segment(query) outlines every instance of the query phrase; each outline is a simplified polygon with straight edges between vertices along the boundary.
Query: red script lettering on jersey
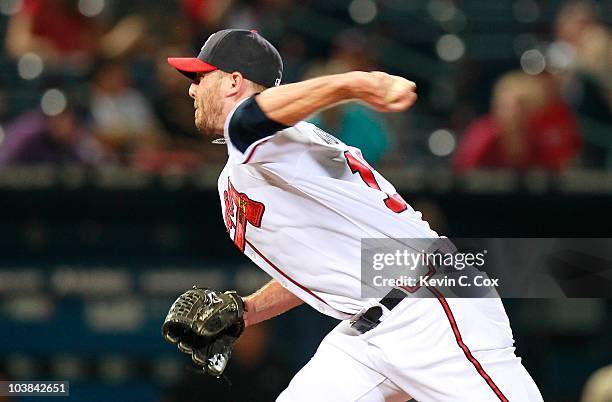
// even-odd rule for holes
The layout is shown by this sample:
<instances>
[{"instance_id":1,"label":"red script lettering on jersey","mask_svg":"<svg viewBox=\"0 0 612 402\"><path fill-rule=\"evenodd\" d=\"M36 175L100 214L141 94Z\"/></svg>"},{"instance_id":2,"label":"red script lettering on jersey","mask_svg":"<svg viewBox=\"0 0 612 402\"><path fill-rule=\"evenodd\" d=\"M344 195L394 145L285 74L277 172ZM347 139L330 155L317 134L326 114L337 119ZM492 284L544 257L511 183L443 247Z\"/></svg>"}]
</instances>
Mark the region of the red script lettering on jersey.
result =
<instances>
[{"instance_id":1,"label":"red script lettering on jersey","mask_svg":"<svg viewBox=\"0 0 612 402\"><path fill-rule=\"evenodd\" d=\"M350 168L352 173L358 173L363 181L371 188L382 191L374 175L373 170L366 161L348 151L344 151L344 155ZM399 194L392 194L384 193L388 196L384 200L386 207L396 213L401 213L407 209L407 204Z\"/></svg>"},{"instance_id":2,"label":"red script lettering on jersey","mask_svg":"<svg viewBox=\"0 0 612 402\"><path fill-rule=\"evenodd\" d=\"M263 214L265 210L264 204L250 199L246 194L237 192L228 178L228 189L224 191L225 215L225 222L227 230L235 229L234 238L234 242L241 252L244 252L246 238L245 237L247 226L249 224L255 227L260 227Z\"/></svg>"}]
</instances>

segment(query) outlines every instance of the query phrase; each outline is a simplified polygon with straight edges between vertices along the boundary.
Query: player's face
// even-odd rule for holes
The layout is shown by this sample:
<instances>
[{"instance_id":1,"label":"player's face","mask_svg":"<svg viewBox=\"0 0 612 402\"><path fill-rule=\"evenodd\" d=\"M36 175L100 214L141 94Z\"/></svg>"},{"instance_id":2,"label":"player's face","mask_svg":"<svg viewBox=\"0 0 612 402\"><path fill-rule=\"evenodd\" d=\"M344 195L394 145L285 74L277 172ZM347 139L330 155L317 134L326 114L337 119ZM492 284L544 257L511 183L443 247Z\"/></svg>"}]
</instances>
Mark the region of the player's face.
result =
<instances>
[{"instance_id":1,"label":"player's face","mask_svg":"<svg viewBox=\"0 0 612 402\"><path fill-rule=\"evenodd\" d=\"M195 117L195 124L197 129L205 136L210 137L222 135L222 125L218 124L221 117L223 105L220 92L221 76L217 71L206 73L199 73L189 88L189 95L194 99Z\"/></svg>"}]
</instances>

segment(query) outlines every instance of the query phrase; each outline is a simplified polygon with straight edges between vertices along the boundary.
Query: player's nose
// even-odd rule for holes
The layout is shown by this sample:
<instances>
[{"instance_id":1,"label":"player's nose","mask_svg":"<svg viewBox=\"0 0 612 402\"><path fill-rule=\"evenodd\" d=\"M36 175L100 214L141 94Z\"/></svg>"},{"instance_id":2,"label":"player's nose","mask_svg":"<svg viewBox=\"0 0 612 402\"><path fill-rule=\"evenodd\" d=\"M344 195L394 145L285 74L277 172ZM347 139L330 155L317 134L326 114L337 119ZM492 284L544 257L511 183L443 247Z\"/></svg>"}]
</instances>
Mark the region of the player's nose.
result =
<instances>
[{"instance_id":1,"label":"player's nose","mask_svg":"<svg viewBox=\"0 0 612 402\"><path fill-rule=\"evenodd\" d=\"M193 83L192 83L189 88L188 92L190 97L194 99L196 99L196 88L197 86Z\"/></svg>"}]
</instances>

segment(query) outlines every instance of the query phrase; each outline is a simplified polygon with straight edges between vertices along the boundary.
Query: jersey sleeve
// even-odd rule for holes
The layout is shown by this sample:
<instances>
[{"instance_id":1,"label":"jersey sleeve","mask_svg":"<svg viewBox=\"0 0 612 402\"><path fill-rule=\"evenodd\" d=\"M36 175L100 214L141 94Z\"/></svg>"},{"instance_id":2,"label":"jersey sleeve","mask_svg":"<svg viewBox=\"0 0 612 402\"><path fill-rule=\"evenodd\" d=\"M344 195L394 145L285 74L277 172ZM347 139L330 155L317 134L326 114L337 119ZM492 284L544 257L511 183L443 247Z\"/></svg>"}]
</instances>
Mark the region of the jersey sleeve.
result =
<instances>
[{"instance_id":1,"label":"jersey sleeve","mask_svg":"<svg viewBox=\"0 0 612 402\"><path fill-rule=\"evenodd\" d=\"M240 102L228 116L225 123L224 132L224 137L227 145L229 157L231 161L238 164L270 162L277 162L304 150L304 144L297 142L290 132L291 127L282 124L269 119L263 112L257 103L254 95Z\"/></svg>"}]
</instances>

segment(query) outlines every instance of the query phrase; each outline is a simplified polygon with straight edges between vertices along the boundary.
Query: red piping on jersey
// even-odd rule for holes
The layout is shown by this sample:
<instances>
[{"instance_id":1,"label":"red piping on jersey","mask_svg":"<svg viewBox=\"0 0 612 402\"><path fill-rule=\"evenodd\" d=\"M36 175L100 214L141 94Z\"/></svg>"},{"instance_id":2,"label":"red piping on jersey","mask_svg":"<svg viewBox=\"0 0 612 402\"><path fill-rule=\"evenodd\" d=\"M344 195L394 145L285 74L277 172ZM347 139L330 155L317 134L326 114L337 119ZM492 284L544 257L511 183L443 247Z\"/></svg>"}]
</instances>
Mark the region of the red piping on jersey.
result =
<instances>
[{"instance_id":1,"label":"red piping on jersey","mask_svg":"<svg viewBox=\"0 0 612 402\"><path fill-rule=\"evenodd\" d=\"M259 146L268 141L272 138L270 137L258 143L253 147L248 156L242 163L243 164L247 164L250 160L253 155L254 155L255 151Z\"/></svg>"},{"instance_id":2,"label":"red piping on jersey","mask_svg":"<svg viewBox=\"0 0 612 402\"><path fill-rule=\"evenodd\" d=\"M252 243L247 240L245 240L248 245L263 259L265 260L267 264L273 268L292 283L318 300L323 303L330 307L339 312L350 316L351 314L346 313L342 311L338 310L331 306L326 302L314 293L309 289L297 282L286 274L284 271L279 268L274 264L267 258L255 247L254 247Z\"/></svg>"},{"instance_id":3,"label":"red piping on jersey","mask_svg":"<svg viewBox=\"0 0 612 402\"><path fill-rule=\"evenodd\" d=\"M427 289L438 299L444 310L453 332L457 343L464 353L466 357L472 364L480 375L486 382L501 402L509 402L505 396L489 375L486 372L478 360L473 355L467 345L463 341L458 326L448 303L442 294L436 289L427 285Z\"/></svg>"}]
</instances>

